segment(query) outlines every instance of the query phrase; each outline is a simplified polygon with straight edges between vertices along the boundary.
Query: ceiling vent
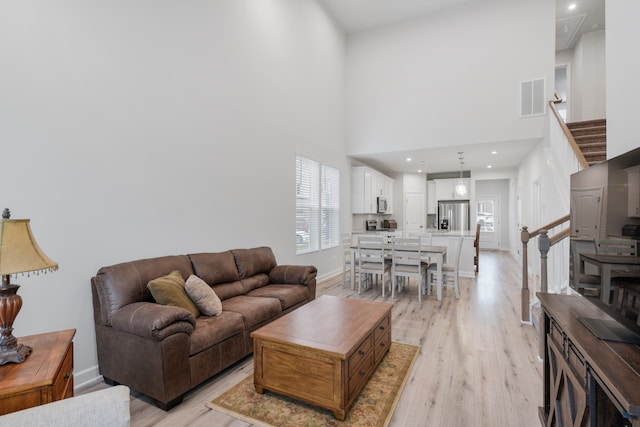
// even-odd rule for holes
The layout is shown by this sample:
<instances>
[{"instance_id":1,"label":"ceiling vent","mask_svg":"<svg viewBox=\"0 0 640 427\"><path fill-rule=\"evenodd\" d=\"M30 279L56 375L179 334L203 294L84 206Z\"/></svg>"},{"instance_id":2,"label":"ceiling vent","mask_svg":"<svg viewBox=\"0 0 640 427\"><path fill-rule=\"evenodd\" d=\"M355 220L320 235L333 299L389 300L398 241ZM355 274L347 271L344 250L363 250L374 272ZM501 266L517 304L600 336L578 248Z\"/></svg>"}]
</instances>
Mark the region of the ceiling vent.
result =
<instances>
[{"instance_id":1,"label":"ceiling vent","mask_svg":"<svg viewBox=\"0 0 640 427\"><path fill-rule=\"evenodd\" d=\"M535 80L521 82L521 110L520 115L523 117L541 115L545 113L545 104L544 100L545 88L545 79L539 79Z\"/></svg>"}]
</instances>

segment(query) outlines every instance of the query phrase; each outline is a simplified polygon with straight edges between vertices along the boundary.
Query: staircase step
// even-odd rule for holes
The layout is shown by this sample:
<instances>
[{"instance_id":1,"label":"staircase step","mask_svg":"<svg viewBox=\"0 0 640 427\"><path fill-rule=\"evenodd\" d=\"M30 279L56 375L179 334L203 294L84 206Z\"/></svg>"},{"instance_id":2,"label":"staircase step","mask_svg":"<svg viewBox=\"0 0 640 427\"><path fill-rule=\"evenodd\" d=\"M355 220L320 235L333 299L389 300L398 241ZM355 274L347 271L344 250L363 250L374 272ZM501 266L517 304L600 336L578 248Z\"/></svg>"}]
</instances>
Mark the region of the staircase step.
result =
<instances>
[{"instance_id":1,"label":"staircase step","mask_svg":"<svg viewBox=\"0 0 640 427\"><path fill-rule=\"evenodd\" d=\"M606 126L606 119L598 119L594 120L590 120L586 121L574 122L567 123L567 126L572 130L577 129L588 128L596 126Z\"/></svg>"},{"instance_id":2,"label":"staircase step","mask_svg":"<svg viewBox=\"0 0 640 427\"><path fill-rule=\"evenodd\" d=\"M598 134L596 135L574 136L574 140L580 145L583 143L587 144L596 143L605 143L606 145L606 134Z\"/></svg>"},{"instance_id":3,"label":"staircase step","mask_svg":"<svg viewBox=\"0 0 640 427\"><path fill-rule=\"evenodd\" d=\"M602 151L606 151L606 141L584 142L576 141L581 150L581 151L585 152Z\"/></svg>"},{"instance_id":4,"label":"staircase step","mask_svg":"<svg viewBox=\"0 0 640 427\"><path fill-rule=\"evenodd\" d=\"M578 122L566 123L569 128L585 159L590 166L606 160L606 119L591 120Z\"/></svg>"},{"instance_id":5,"label":"staircase step","mask_svg":"<svg viewBox=\"0 0 640 427\"><path fill-rule=\"evenodd\" d=\"M606 126L592 126L594 127L590 127L570 129L572 134L575 137L580 136L584 136L596 134L602 134L606 135Z\"/></svg>"}]
</instances>

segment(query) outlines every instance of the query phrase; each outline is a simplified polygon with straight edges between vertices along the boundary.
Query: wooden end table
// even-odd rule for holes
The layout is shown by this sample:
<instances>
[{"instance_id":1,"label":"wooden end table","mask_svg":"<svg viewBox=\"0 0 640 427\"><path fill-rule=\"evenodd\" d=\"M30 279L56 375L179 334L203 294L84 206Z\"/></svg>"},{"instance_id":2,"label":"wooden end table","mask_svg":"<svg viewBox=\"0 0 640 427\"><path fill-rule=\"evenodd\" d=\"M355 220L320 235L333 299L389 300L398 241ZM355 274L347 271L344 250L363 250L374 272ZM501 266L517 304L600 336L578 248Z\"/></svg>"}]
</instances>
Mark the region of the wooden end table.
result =
<instances>
[{"instance_id":1,"label":"wooden end table","mask_svg":"<svg viewBox=\"0 0 640 427\"><path fill-rule=\"evenodd\" d=\"M391 342L391 304L330 296L325 295L253 332L254 348L254 385L258 394L268 390L296 398L332 411L337 419L344 420L346 415L384 355L388 352Z\"/></svg>"},{"instance_id":2,"label":"wooden end table","mask_svg":"<svg viewBox=\"0 0 640 427\"><path fill-rule=\"evenodd\" d=\"M74 391L73 374L73 338L75 334L75 329L66 330L18 338L19 343L30 346L33 350L23 363L18 364L10 363L0 366L0 415L52 402L73 396Z\"/></svg>"}]
</instances>

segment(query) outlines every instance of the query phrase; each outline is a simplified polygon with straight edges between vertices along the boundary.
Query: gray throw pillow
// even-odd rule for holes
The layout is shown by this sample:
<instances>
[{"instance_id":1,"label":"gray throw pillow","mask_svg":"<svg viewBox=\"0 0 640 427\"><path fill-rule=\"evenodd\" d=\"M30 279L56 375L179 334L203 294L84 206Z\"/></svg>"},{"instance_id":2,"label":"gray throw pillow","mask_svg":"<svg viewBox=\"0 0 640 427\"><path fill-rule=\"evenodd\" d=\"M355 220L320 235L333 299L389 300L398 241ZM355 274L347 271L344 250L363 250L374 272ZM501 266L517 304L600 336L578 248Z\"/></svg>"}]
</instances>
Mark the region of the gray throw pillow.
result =
<instances>
[{"instance_id":1,"label":"gray throw pillow","mask_svg":"<svg viewBox=\"0 0 640 427\"><path fill-rule=\"evenodd\" d=\"M219 316L222 312L222 302L215 292L205 281L194 275L190 275L185 283L185 289L188 295L198 308L202 314L209 316Z\"/></svg>"}]
</instances>

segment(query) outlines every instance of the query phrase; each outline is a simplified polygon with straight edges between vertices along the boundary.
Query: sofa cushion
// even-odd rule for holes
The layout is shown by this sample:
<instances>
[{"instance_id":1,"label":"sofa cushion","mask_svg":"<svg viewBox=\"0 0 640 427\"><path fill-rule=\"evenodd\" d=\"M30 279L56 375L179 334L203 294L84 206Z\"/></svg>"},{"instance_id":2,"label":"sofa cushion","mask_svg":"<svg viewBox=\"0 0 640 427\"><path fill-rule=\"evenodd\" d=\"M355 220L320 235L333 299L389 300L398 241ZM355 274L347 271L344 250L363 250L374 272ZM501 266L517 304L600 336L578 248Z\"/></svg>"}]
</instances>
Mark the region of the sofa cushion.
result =
<instances>
[{"instance_id":1,"label":"sofa cushion","mask_svg":"<svg viewBox=\"0 0 640 427\"><path fill-rule=\"evenodd\" d=\"M240 279L233 254L229 251L218 253L200 253L188 255L191 261L195 275L199 277L210 285L214 285L238 281Z\"/></svg>"},{"instance_id":2,"label":"sofa cushion","mask_svg":"<svg viewBox=\"0 0 640 427\"><path fill-rule=\"evenodd\" d=\"M254 289L268 285L270 282L269 277L270 276L264 273L261 273L254 276L242 279L241 282L243 287L245 291L244 294L248 293Z\"/></svg>"},{"instance_id":3,"label":"sofa cushion","mask_svg":"<svg viewBox=\"0 0 640 427\"><path fill-rule=\"evenodd\" d=\"M167 275L159 277L150 281L147 286L151 292L156 302L160 304L184 308L193 314L194 317L198 317L200 313L197 307L189 297L185 289L185 282L180 271L176 270Z\"/></svg>"},{"instance_id":4,"label":"sofa cushion","mask_svg":"<svg viewBox=\"0 0 640 427\"><path fill-rule=\"evenodd\" d=\"M227 311L223 311L220 316L213 317L207 316L201 316L196 321L196 328L190 338L190 355L194 355L223 341L235 335L243 332L243 316L239 313Z\"/></svg>"},{"instance_id":5,"label":"sofa cushion","mask_svg":"<svg viewBox=\"0 0 640 427\"><path fill-rule=\"evenodd\" d=\"M231 251L233 254L239 275L240 279L248 278L256 275L260 273L265 273L267 274L277 265L275 257L270 247L256 247L258 248L246 249L235 249Z\"/></svg>"},{"instance_id":6,"label":"sofa cushion","mask_svg":"<svg viewBox=\"0 0 640 427\"><path fill-rule=\"evenodd\" d=\"M222 304L220 299L209 285L205 281L194 275L190 275L185 284L185 289L188 295L198 308L203 315L210 316L219 316L222 312Z\"/></svg>"},{"instance_id":7,"label":"sofa cushion","mask_svg":"<svg viewBox=\"0 0 640 427\"><path fill-rule=\"evenodd\" d=\"M277 298L280 302L281 306L284 311L304 301L308 298L308 294L307 287L303 285L282 285L273 284L258 288L248 293L248 296Z\"/></svg>"},{"instance_id":8,"label":"sofa cushion","mask_svg":"<svg viewBox=\"0 0 640 427\"><path fill-rule=\"evenodd\" d=\"M282 311L281 304L277 298L272 298L256 297L241 295L227 300L223 300L223 310L242 314L244 322L244 329L250 329L266 321L274 319L280 315Z\"/></svg>"}]
</instances>

